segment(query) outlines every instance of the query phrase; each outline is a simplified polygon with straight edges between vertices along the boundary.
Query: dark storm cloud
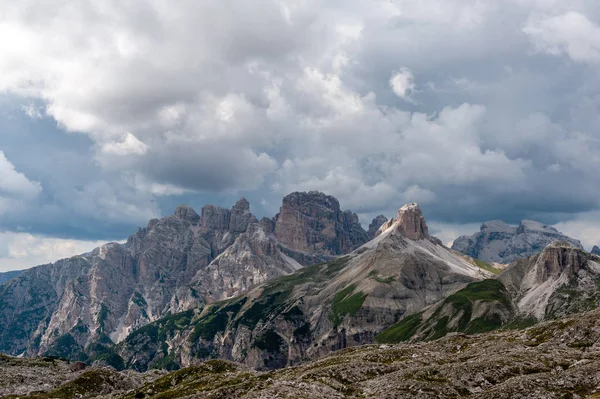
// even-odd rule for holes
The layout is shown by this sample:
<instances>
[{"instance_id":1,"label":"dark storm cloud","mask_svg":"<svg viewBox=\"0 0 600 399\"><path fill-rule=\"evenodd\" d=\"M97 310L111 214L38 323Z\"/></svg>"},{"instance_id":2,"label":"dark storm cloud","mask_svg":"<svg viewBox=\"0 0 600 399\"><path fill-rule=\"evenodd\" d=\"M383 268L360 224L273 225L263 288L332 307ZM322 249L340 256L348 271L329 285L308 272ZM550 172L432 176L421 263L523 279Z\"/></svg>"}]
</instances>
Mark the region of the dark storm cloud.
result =
<instances>
[{"instance_id":1,"label":"dark storm cloud","mask_svg":"<svg viewBox=\"0 0 600 399\"><path fill-rule=\"evenodd\" d=\"M1 215L3 228L75 238L101 238L130 232L129 228L159 213L171 213L170 207L181 199L197 204L215 200L229 206L238 195L248 195L258 213L275 214L282 196L292 190L321 190L337 196L345 208L357 209L365 220L379 212L390 214L406 201L420 201L430 218L443 225L477 223L487 219L539 218L547 224L594 214L600 207L599 75L600 51L600 7L593 1L515 0L501 1L449 0L405 1L275 1L210 3L186 1L175 4L158 0L136 5L121 2L44 4L42 8L26 3L4 2L7 19L0 21L0 91L11 94L12 114L28 115L24 130L36 128L36 135L5 138L0 143L9 163L30 182L29 196L19 211Z\"/></svg>"}]
</instances>

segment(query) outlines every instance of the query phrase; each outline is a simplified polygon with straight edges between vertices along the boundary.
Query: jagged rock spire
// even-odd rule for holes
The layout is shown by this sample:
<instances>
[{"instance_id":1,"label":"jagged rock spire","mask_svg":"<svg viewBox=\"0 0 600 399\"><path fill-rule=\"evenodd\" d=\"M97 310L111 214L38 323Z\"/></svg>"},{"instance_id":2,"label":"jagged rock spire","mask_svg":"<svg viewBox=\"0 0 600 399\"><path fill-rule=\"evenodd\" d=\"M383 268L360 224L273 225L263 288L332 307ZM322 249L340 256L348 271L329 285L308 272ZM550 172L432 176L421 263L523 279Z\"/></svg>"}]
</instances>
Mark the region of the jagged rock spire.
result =
<instances>
[{"instance_id":1,"label":"jagged rock spire","mask_svg":"<svg viewBox=\"0 0 600 399\"><path fill-rule=\"evenodd\" d=\"M189 206L185 204L180 204L176 209L174 213L176 217L180 218L180 219L188 221L191 223L197 223L200 218L200 217L194 210L194 209Z\"/></svg>"}]
</instances>

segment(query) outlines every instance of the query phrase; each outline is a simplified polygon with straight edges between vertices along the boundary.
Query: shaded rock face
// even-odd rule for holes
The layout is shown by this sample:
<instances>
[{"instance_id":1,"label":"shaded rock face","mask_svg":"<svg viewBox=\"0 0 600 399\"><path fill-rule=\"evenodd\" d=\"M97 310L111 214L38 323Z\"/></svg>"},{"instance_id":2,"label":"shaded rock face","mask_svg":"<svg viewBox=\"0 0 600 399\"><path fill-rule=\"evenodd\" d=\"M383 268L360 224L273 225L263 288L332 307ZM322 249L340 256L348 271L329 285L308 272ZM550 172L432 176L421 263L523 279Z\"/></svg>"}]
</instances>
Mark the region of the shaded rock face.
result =
<instances>
[{"instance_id":1,"label":"shaded rock face","mask_svg":"<svg viewBox=\"0 0 600 399\"><path fill-rule=\"evenodd\" d=\"M341 211L339 203L335 198L319 192L297 192L289 195L284 198L279 214L275 218L275 235L279 243L295 252L317 254L327 256L334 256L350 252L361 245L368 241L368 234L360 225L357 215L349 211Z\"/></svg>"},{"instance_id":2,"label":"shaded rock face","mask_svg":"<svg viewBox=\"0 0 600 399\"><path fill-rule=\"evenodd\" d=\"M600 256L600 246L599 248L596 244L592 249L591 252L592 254Z\"/></svg>"},{"instance_id":3,"label":"shaded rock face","mask_svg":"<svg viewBox=\"0 0 600 399\"><path fill-rule=\"evenodd\" d=\"M532 256L540 252L548 245L555 241L565 241L578 248L583 249L579 241L566 236L559 232L553 227L535 221L523 220L518 227L513 227L502 221L492 221L483 223L479 232L471 236L461 236L454 241L452 248L469 256L488 262L509 263L518 259Z\"/></svg>"},{"instance_id":4,"label":"shaded rock face","mask_svg":"<svg viewBox=\"0 0 600 399\"><path fill-rule=\"evenodd\" d=\"M161 363L166 358L175 360L177 364L184 365L211 358L230 359L258 369L277 368L297 364L307 359L317 358L339 349L373 342L378 332L399 320L437 302L459 290L467 284L492 276L471 262L432 240L423 238L427 232L426 224L418 207L401 208L400 217L391 228L382 232L375 241L366 244L349 255L325 263L303 268L293 274L271 280L255 288L244 296L203 308L195 315L173 315L178 320L180 328L167 328L170 324L166 318L153 323L154 328L165 331L166 345L141 330L133 334L120 344L117 349L125 364L141 370Z\"/></svg>"},{"instance_id":5,"label":"shaded rock face","mask_svg":"<svg viewBox=\"0 0 600 399\"><path fill-rule=\"evenodd\" d=\"M85 254L28 270L6 283L0 293L0 351L12 354L36 355L46 353L84 361L94 355L105 358L112 353L110 348L135 330L169 313L185 311L200 305L240 295L255 286L275 277L292 273L303 266L349 251L365 241L366 233L360 227L356 215L350 212L341 212L337 200L319 193L298 193L290 196L298 201L284 201L284 208L291 210L286 204L290 203L305 214L306 218L300 218L307 229L305 245L299 247L307 252L295 251L280 243L276 236L277 220L264 218L259 222L251 212L249 202L242 198L230 209L210 205L204 206L199 214L187 205L179 205L172 216L151 220L145 228L141 228L123 244L110 243Z\"/></svg>"},{"instance_id":6,"label":"shaded rock face","mask_svg":"<svg viewBox=\"0 0 600 399\"><path fill-rule=\"evenodd\" d=\"M373 239L374 238L378 235L380 234L380 227L389 220L383 215L377 215L379 216L375 217L369 226L367 233L368 233L369 240Z\"/></svg>"}]
</instances>

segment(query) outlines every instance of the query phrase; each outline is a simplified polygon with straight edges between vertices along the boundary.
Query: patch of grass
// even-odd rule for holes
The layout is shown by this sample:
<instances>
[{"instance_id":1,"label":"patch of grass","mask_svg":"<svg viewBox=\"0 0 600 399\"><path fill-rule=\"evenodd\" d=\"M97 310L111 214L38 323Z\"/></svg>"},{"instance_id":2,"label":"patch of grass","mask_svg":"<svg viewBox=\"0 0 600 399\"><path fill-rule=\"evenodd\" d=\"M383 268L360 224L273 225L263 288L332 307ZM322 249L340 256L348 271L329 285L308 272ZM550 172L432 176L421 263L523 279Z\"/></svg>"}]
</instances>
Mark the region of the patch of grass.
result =
<instances>
[{"instance_id":1,"label":"patch of grass","mask_svg":"<svg viewBox=\"0 0 600 399\"><path fill-rule=\"evenodd\" d=\"M189 338L191 342L197 341L200 338L207 340L212 340L216 334L224 332L231 318L235 317L247 300L246 296L227 301L214 303L210 308L209 313L197 321L193 331Z\"/></svg>"},{"instance_id":2,"label":"patch of grass","mask_svg":"<svg viewBox=\"0 0 600 399\"><path fill-rule=\"evenodd\" d=\"M329 316L330 319L334 325L336 327L340 325L346 315L354 316L362 306L367 295L361 292L352 294L357 286L354 285L350 285L335 295L332 304L332 311Z\"/></svg>"},{"instance_id":3,"label":"patch of grass","mask_svg":"<svg viewBox=\"0 0 600 399\"><path fill-rule=\"evenodd\" d=\"M114 368L119 371L124 369L125 367L124 361L122 357L117 354L112 350L109 349L103 352L97 353L90 358L90 362L94 363L95 362L101 362L106 364Z\"/></svg>"},{"instance_id":4,"label":"patch of grass","mask_svg":"<svg viewBox=\"0 0 600 399\"><path fill-rule=\"evenodd\" d=\"M471 320L464 332L468 334L474 334L486 332L498 329L503 325L502 321L499 314L493 314L486 317L482 317Z\"/></svg>"},{"instance_id":5,"label":"patch of grass","mask_svg":"<svg viewBox=\"0 0 600 399\"><path fill-rule=\"evenodd\" d=\"M492 273L496 275L500 274L503 271L499 269L492 266L491 264L478 259L473 258L474 261L477 266L482 269Z\"/></svg>"},{"instance_id":6,"label":"patch of grass","mask_svg":"<svg viewBox=\"0 0 600 399\"><path fill-rule=\"evenodd\" d=\"M68 333L63 335L58 338L51 344L49 348L44 354L44 356L52 356L74 360L87 360L87 357L84 352L82 346L78 344L74 337Z\"/></svg>"},{"instance_id":7,"label":"patch of grass","mask_svg":"<svg viewBox=\"0 0 600 399\"><path fill-rule=\"evenodd\" d=\"M174 314L168 314L161 318L134 331L126 338L126 342L133 342L143 336L150 338L154 342L164 341L173 335L177 331L183 330L189 327L194 316L194 309Z\"/></svg>"},{"instance_id":8,"label":"patch of grass","mask_svg":"<svg viewBox=\"0 0 600 399\"><path fill-rule=\"evenodd\" d=\"M375 338L376 342L381 343L397 343L407 341L415 334L422 321L422 314L418 313L406 317L399 322L378 334Z\"/></svg>"},{"instance_id":9,"label":"patch of grass","mask_svg":"<svg viewBox=\"0 0 600 399\"><path fill-rule=\"evenodd\" d=\"M381 284L390 284L395 281L395 278L392 276L384 278L381 278L378 274L378 270L374 270L369 273L369 278L370 278L376 281Z\"/></svg>"},{"instance_id":10,"label":"patch of grass","mask_svg":"<svg viewBox=\"0 0 600 399\"><path fill-rule=\"evenodd\" d=\"M487 279L481 281L468 284L465 288L448 297L445 302L448 303L452 303L458 309L464 309L471 303L478 301L492 302L497 301L510 308L510 302L505 287L499 280Z\"/></svg>"},{"instance_id":11,"label":"patch of grass","mask_svg":"<svg viewBox=\"0 0 600 399\"><path fill-rule=\"evenodd\" d=\"M152 366L153 369L161 369L171 371L175 371L181 368L179 364L176 360L176 356L174 352L173 352L161 358L153 363Z\"/></svg>"},{"instance_id":12,"label":"patch of grass","mask_svg":"<svg viewBox=\"0 0 600 399\"><path fill-rule=\"evenodd\" d=\"M503 327L504 329L509 330L519 330L527 328L532 326L536 324L537 323L537 319L533 317L528 317L526 318L519 318L512 321Z\"/></svg>"},{"instance_id":13,"label":"patch of grass","mask_svg":"<svg viewBox=\"0 0 600 399\"><path fill-rule=\"evenodd\" d=\"M235 322L253 328L260 322L269 320L285 311L284 316L288 321L299 321L303 316L301 310L295 306L286 311L286 308L290 305L289 300L294 288L309 282L316 283L327 281L341 271L348 263L350 257L341 257L329 262L314 265L306 267L293 274L280 277L266 284L261 294L256 300Z\"/></svg>"},{"instance_id":14,"label":"patch of grass","mask_svg":"<svg viewBox=\"0 0 600 399\"><path fill-rule=\"evenodd\" d=\"M147 306L147 302L139 292L135 291L132 297L132 302L138 306L138 307L143 308L146 306Z\"/></svg>"}]
</instances>

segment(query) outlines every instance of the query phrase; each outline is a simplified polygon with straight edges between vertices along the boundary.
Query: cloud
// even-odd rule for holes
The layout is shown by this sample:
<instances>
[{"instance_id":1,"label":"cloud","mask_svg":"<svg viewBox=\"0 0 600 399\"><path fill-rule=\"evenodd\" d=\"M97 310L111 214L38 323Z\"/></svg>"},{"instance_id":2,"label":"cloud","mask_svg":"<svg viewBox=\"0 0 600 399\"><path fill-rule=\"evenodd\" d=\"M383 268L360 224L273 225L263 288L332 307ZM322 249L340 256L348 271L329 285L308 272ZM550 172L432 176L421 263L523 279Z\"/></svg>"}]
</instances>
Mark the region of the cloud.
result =
<instances>
[{"instance_id":1,"label":"cloud","mask_svg":"<svg viewBox=\"0 0 600 399\"><path fill-rule=\"evenodd\" d=\"M6 157L3 151L0 151L0 198L5 197L19 199L28 199L37 196L42 191L42 187L39 182L31 181L22 173L18 172L15 167Z\"/></svg>"},{"instance_id":2,"label":"cloud","mask_svg":"<svg viewBox=\"0 0 600 399\"><path fill-rule=\"evenodd\" d=\"M147 150L147 146L128 131L121 140L113 142L104 143L101 147L101 152L109 154L114 154L120 156L137 155L141 155L145 154Z\"/></svg>"},{"instance_id":3,"label":"cloud","mask_svg":"<svg viewBox=\"0 0 600 399\"><path fill-rule=\"evenodd\" d=\"M575 11L570 11L564 14L552 16L540 15L533 16L528 22L523 31L530 36L537 50L554 56L566 55L572 60L576 62L587 62L596 63L600 61L600 26L591 21L587 16Z\"/></svg>"},{"instance_id":4,"label":"cloud","mask_svg":"<svg viewBox=\"0 0 600 399\"><path fill-rule=\"evenodd\" d=\"M416 200L427 206L428 217L439 224L463 226L499 217L513 223L523 218L538 218L549 224L600 209L599 104L600 77L594 67L598 60L600 11L593 1L517 0L500 1L452 0L358 2L271 1L221 3L151 1L137 4L114 1L99 4L50 1L37 6L21 2L0 1L5 17L0 23L0 93L16 104L26 122L4 110L1 129L14 132L0 137L0 144L18 167L12 184L35 200L0 220L1 228L80 239L122 238L145 219L166 213L181 198L200 204L242 194L264 204L264 212L273 214L282 196L292 190L322 190L337 196L343 205L367 217L380 212L391 216L402 203Z\"/></svg>"},{"instance_id":5,"label":"cloud","mask_svg":"<svg viewBox=\"0 0 600 399\"><path fill-rule=\"evenodd\" d=\"M15 233L5 232L0 234L0 272L12 270L18 270L28 268L34 265L39 265L53 262L57 260L81 254L89 251L103 244L105 242L97 241L67 240L35 236L25 233Z\"/></svg>"},{"instance_id":6,"label":"cloud","mask_svg":"<svg viewBox=\"0 0 600 399\"><path fill-rule=\"evenodd\" d=\"M399 71L394 73L390 79L390 85L393 91L397 96L406 100L411 100L410 96L415 90L416 86L414 82L414 77L411 71L407 68L401 68Z\"/></svg>"},{"instance_id":7,"label":"cloud","mask_svg":"<svg viewBox=\"0 0 600 399\"><path fill-rule=\"evenodd\" d=\"M44 117L44 110L40 107L33 103L29 103L25 105L22 105L22 109L25 114L32 119L40 119Z\"/></svg>"},{"instance_id":8,"label":"cloud","mask_svg":"<svg viewBox=\"0 0 600 399\"><path fill-rule=\"evenodd\" d=\"M569 236L580 240L585 248L589 251L595 245L600 245L600 212L596 211L589 212L579 215L574 219L557 223L555 226L558 230Z\"/></svg>"}]
</instances>

